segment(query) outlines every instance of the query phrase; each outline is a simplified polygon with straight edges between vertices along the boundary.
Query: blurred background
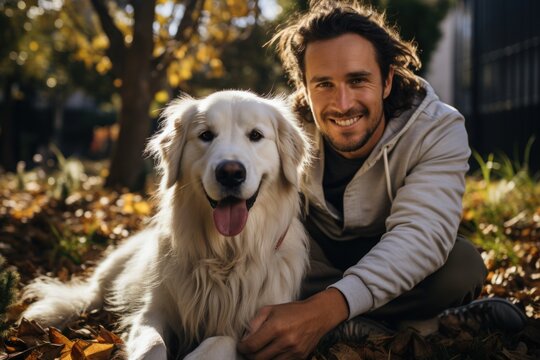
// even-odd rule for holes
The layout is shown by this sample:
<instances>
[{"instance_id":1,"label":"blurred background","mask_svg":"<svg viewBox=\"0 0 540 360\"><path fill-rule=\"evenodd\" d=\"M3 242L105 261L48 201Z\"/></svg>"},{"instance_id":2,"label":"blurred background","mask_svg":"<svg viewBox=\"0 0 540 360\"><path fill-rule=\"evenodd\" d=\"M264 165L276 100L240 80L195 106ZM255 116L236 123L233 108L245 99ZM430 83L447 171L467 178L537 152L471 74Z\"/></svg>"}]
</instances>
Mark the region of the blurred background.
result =
<instances>
[{"instance_id":1,"label":"blurred background","mask_svg":"<svg viewBox=\"0 0 540 360\"><path fill-rule=\"evenodd\" d=\"M0 172L14 172L41 166L55 167L61 157L101 160L106 164L104 172L108 186L140 190L152 166L142 155L146 139L156 130L159 111L168 101L182 93L201 96L218 89L233 88L249 89L260 94L289 92L290 88L272 48L262 47L292 12L307 9L307 0L156 0L152 1L102 0L0 0ZM483 157L500 151L513 161L528 165L533 172L540 169L540 145L532 141L540 129L540 26L537 21L540 5L536 0L374 0L371 4L386 12L390 21L398 26L403 37L418 44L423 66L419 73L431 83L442 100L459 109L466 117L471 146Z\"/></svg>"},{"instance_id":2,"label":"blurred background","mask_svg":"<svg viewBox=\"0 0 540 360\"><path fill-rule=\"evenodd\" d=\"M184 93L199 97L224 88L249 89L260 94L287 93L291 90L272 48L263 46L292 12L307 10L306 0L0 0L0 359L3 353L3 339L13 338L9 357L35 359L33 343L20 340L26 330L18 331L14 322L24 308L15 305L18 289L39 275L47 274L65 281L94 267L102 252L144 227L157 209L152 194L157 179L152 175L153 161L142 156L147 139L157 129L160 110L172 99ZM369 3L386 12L389 21L397 25L404 39L416 41L423 65L418 74L428 80L442 99L460 110L465 115L472 152L459 232L471 240L478 249L489 272L481 295L505 297L520 307L532 321L525 330L516 334L482 334L478 328L450 329L443 335L419 340L418 334L388 338L389 343L359 344L362 359L375 351L385 359L396 354L402 359L431 358L444 359L471 358L540 359L540 141L535 141L540 131L540 0L373 0ZM83 315L68 337L75 340L83 332L98 334L99 325L109 326L115 321L105 312Z\"/></svg>"}]
</instances>

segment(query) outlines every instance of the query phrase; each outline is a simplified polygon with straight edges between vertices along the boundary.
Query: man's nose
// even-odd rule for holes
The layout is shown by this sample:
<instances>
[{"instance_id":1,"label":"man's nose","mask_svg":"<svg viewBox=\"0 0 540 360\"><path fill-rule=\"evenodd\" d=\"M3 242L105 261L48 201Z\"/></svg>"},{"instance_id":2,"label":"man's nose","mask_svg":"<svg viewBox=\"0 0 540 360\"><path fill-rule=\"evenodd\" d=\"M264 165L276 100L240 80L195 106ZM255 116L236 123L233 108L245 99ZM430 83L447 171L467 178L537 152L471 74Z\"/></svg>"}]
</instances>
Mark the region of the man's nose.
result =
<instances>
[{"instance_id":1,"label":"man's nose","mask_svg":"<svg viewBox=\"0 0 540 360\"><path fill-rule=\"evenodd\" d=\"M344 85L340 85L336 87L335 100L336 109L342 113L346 112L354 106L354 99L353 94L351 90L348 86Z\"/></svg>"}]
</instances>

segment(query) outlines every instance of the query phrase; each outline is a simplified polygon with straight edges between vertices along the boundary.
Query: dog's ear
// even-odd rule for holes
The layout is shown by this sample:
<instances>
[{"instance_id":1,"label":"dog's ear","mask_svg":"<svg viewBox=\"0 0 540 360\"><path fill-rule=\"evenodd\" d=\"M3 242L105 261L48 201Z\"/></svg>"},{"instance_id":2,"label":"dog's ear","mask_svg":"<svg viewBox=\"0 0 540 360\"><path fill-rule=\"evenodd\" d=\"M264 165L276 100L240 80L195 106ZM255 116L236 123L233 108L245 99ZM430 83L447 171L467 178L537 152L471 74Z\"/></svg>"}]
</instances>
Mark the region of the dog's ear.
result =
<instances>
[{"instance_id":1,"label":"dog's ear","mask_svg":"<svg viewBox=\"0 0 540 360\"><path fill-rule=\"evenodd\" d=\"M147 146L147 153L153 156L157 161L157 169L162 175L162 183L167 188L172 187L180 176L180 164L189 126L198 111L197 108L198 101L188 96L184 96L170 103L164 110L161 115L161 129L152 137Z\"/></svg>"},{"instance_id":2,"label":"dog's ear","mask_svg":"<svg viewBox=\"0 0 540 360\"><path fill-rule=\"evenodd\" d=\"M270 100L270 102L275 111L276 117L276 123L277 145L279 154L282 164L282 170L286 180L296 187L299 183L299 175L303 168L309 161L310 145L308 138L300 126L297 118L290 109L285 100L281 98Z\"/></svg>"}]
</instances>

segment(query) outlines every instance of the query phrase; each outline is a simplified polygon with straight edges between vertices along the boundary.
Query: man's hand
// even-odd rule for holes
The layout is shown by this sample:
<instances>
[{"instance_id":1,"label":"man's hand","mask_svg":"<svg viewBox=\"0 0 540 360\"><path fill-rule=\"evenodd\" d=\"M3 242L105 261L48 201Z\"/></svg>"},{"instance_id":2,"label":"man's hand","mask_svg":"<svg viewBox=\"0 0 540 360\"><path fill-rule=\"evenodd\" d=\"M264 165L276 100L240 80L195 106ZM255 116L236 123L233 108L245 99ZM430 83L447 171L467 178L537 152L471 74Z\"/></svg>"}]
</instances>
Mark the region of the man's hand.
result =
<instances>
[{"instance_id":1,"label":"man's hand","mask_svg":"<svg viewBox=\"0 0 540 360\"><path fill-rule=\"evenodd\" d=\"M329 288L303 301L263 307L250 322L250 328L248 333L238 344L238 351L249 359L304 359L312 352L321 338L329 331L348 318L348 306L346 300L339 290L333 288Z\"/></svg>"}]
</instances>

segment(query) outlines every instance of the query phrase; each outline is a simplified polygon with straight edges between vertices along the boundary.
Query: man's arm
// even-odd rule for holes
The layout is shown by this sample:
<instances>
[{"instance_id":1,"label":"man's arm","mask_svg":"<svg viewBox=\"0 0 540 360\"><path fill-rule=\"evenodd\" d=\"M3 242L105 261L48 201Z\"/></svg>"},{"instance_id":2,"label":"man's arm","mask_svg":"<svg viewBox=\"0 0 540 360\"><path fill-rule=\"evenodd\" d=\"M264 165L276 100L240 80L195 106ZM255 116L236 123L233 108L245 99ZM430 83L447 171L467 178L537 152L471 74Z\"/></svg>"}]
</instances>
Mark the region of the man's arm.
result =
<instances>
[{"instance_id":1,"label":"man's arm","mask_svg":"<svg viewBox=\"0 0 540 360\"><path fill-rule=\"evenodd\" d=\"M238 344L238 350L249 359L304 359L312 352L321 338L329 331L348 318L349 314L347 303L340 291L334 288L329 288L303 301L263 307L251 322L249 332Z\"/></svg>"},{"instance_id":2,"label":"man's arm","mask_svg":"<svg viewBox=\"0 0 540 360\"><path fill-rule=\"evenodd\" d=\"M425 133L424 138L419 147L418 157L404 179L403 185L399 187L393 200L390 214L386 220L386 232L378 243L355 265L345 271L344 278L333 285L341 291L349 302L351 318L383 305L412 288L443 265L454 245L461 216L463 195L465 187L465 174L468 169L468 160L470 153L463 119L460 114L454 111L434 123L431 131ZM360 303L356 300L371 295L372 301L371 309L365 308L369 301ZM399 160L399 154L392 154Z\"/></svg>"}]
</instances>

